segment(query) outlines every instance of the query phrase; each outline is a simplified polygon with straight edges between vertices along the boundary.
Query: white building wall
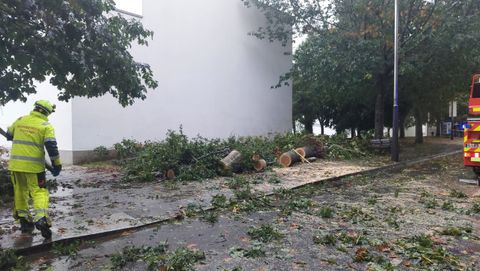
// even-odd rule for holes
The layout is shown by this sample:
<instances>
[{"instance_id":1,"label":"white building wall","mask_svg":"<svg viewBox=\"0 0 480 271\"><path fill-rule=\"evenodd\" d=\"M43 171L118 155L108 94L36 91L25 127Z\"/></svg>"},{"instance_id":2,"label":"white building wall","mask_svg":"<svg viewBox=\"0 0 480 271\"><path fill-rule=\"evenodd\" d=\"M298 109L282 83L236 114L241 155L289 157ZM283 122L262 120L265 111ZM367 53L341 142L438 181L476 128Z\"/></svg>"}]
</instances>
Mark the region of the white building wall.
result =
<instances>
[{"instance_id":1,"label":"white building wall","mask_svg":"<svg viewBox=\"0 0 480 271\"><path fill-rule=\"evenodd\" d=\"M137 101L134 106L123 108L110 96L93 99L76 98L72 101L73 125L73 150L78 151L91 150L100 145L109 146L126 138L142 140L163 138L168 129L177 130L181 124L187 136L221 137L249 135L260 135L269 133L290 131L292 127L292 95L291 86L274 89L269 88L278 82L279 76L289 71L292 64L291 56L282 54L291 51L291 45L282 48L281 44L260 40L247 34L265 23L263 14L252 8L248 9L238 0L212 0L208 1L188 0L163 1L153 0L143 0L143 21L145 27L155 32L153 41L150 41L148 47L133 46L132 53L138 61L149 63L160 85L157 89L149 92L148 97L145 101Z\"/></svg>"}]
</instances>

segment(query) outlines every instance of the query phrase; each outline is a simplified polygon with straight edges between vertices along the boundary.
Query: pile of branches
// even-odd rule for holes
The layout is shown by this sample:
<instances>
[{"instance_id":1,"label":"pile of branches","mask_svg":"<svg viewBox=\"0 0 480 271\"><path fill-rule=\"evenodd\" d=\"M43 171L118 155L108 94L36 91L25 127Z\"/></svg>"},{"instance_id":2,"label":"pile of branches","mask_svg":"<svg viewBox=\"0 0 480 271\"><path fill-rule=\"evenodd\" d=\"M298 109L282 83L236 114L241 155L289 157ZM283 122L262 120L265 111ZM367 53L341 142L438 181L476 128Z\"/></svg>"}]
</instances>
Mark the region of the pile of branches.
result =
<instances>
[{"instance_id":1,"label":"pile of branches","mask_svg":"<svg viewBox=\"0 0 480 271\"><path fill-rule=\"evenodd\" d=\"M340 134L329 137L326 143L327 156L329 159L340 160L348 160L358 158L364 158L372 155L372 151L369 146L369 142L372 137L362 137L349 138L344 134Z\"/></svg>"},{"instance_id":2,"label":"pile of branches","mask_svg":"<svg viewBox=\"0 0 480 271\"><path fill-rule=\"evenodd\" d=\"M330 159L351 159L370 155L368 148L368 139L349 139L342 135L329 137L290 133L268 137L232 137L224 140L218 139L207 139L199 136L189 139L180 128L179 132L170 130L163 141L149 141L142 143L132 140L125 140L114 145L118 160L124 171L124 181L134 181L147 182L162 179L174 179L184 181L189 181L207 179L225 175L224 168L220 161L233 151L240 152L241 156L234 169L235 173L253 171L255 163L260 158L265 161L267 165L274 165L282 154L300 147L313 146L321 156Z\"/></svg>"},{"instance_id":3,"label":"pile of branches","mask_svg":"<svg viewBox=\"0 0 480 271\"><path fill-rule=\"evenodd\" d=\"M11 181L9 171L7 170L8 166L7 160L0 158L0 196L1 194L0 201L0 206L13 201L13 185ZM0 148L0 156L3 157L8 151L4 148Z\"/></svg>"},{"instance_id":4,"label":"pile of branches","mask_svg":"<svg viewBox=\"0 0 480 271\"><path fill-rule=\"evenodd\" d=\"M269 137L232 137L225 140L215 139L207 139L200 136L190 139L180 130L179 132L169 131L165 139L157 142L147 142L143 144L130 140L125 140L115 145L115 149L123 154L128 150L128 155L121 157L121 164L124 170L124 180L129 181L153 181L158 179L174 177L178 180L198 180L212 178L224 174L219 161L235 149L242 154L236 170L243 172L253 170L254 164L252 157L262 157L269 165L274 164L278 156L283 152L302 145L313 140L315 137L297 134L288 134Z\"/></svg>"}]
</instances>

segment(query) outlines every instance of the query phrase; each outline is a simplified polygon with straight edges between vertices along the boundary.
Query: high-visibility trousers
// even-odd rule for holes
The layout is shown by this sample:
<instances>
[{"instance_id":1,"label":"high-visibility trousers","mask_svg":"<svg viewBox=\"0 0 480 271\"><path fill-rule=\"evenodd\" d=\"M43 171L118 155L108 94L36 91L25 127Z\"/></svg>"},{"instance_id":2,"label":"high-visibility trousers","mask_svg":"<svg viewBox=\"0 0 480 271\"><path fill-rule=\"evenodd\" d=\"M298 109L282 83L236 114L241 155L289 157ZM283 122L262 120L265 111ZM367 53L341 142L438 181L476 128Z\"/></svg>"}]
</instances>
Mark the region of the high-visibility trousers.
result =
<instances>
[{"instance_id":1,"label":"high-visibility trousers","mask_svg":"<svg viewBox=\"0 0 480 271\"><path fill-rule=\"evenodd\" d=\"M46 187L46 181L45 174L41 174L11 171L11 178L14 190L14 206L13 215L15 219L24 218L31 222L35 222L45 216L49 222L47 211L48 211L49 197L49 193ZM33 216L30 212L29 202L32 198L33 206Z\"/></svg>"}]
</instances>

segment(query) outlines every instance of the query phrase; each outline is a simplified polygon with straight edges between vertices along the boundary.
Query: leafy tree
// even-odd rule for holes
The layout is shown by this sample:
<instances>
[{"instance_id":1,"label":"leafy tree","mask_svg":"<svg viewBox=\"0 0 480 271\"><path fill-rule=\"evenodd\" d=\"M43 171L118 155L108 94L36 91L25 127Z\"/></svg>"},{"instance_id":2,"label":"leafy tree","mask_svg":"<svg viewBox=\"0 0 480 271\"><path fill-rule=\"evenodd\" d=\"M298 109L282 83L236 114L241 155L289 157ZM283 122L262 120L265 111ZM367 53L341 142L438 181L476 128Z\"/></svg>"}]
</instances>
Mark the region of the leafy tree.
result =
<instances>
[{"instance_id":1,"label":"leafy tree","mask_svg":"<svg viewBox=\"0 0 480 271\"><path fill-rule=\"evenodd\" d=\"M390 103L386 105L393 87L393 42L394 4L392 0L313 0L309 1L299 0L260 0L252 1L242 0L249 5L254 4L264 12L271 26L257 29L254 34L260 38L279 39L285 42L289 35L307 34L329 42L317 42L317 51L327 48L336 62L336 66L348 71L348 80L336 79L341 86L329 90L347 94L364 94L361 96L345 96L360 102L359 98L364 97L370 99L368 88L374 89L374 115L375 137L382 137L385 122L385 111L391 111ZM417 0L401 0L400 5L401 20L399 32L402 85L402 99L401 104L415 111L420 123L424 119L430 103L440 108L447 98L454 96L454 88L458 89L465 77L461 73L469 73L467 67L478 64L478 58L472 57L474 39L478 40L479 2L475 0L456 1L442 0L431 1ZM446 72L453 65L462 66L439 80L439 75ZM401 120L405 120L411 110L402 110ZM330 81L331 77L318 78L314 80ZM346 73L331 69L338 76ZM345 103L337 104L337 108L341 108ZM285 27L285 23L294 26L291 28ZM362 120L351 118L354 122ZM403 92L407 95L405 100Z\"/></svg>"},{"instance_id":2,"label":"leafy tree","mask_svg":"<svg viewBox=\"0 0 480 271\"><path fill-rule=\"evenodd\" d=\"M317 119L322 126L329 126L335 112L331 107L334 98L329 89L335 87L334 85L329 85L327 80L318 80L318 78L324 76L328 68L333 68L334 63L330 63L330 59L326 49L317 50L316 41L313 37L307 40L297 51L294 57L295 66L292 73L293 79L293 113L294 119L298 121L304 125L306 131L311 133L313 129L313 124Z\"/></svg>"},{"instance_id":3,"label":"leafy tree","mask_svg":"<svg viewBox=\"0 0 480 271\"><path fill-rule=\"evenodd\" d=\"M338 47L338 37L335 32L326 31L323 35L310 35L306 41L300 46L294 57L295 62L293 72L294 112L303 112L311 114L310 119L318 118L323 125L333 125L339 132L346 129L355 130L367 130L373 128L373 109L370 105L374 99L374 94L371 90L373 86L371 78L366 78L364 69L350 70L346 64L351 60L342 52L346 51L342 47ZM298 102L295 98L299 96L303 98Z\"/></svg>"},{"instance_id":4,"label":"leafy tree","mask_svg":"<svg viewBox=\"0 0 480 271\"><path fill-rule=\"evenodd\" d=\"M148 88L157 88L157 83L154 79L149 65L135 62L128 50L133 42L147 46L147 40L153 36L153 32L146 30L138 20L129 20L113 12L115 7L113 0L0 0L0 104L18 100L25 101L27 96L36 92L35 83L47 80L59 89L58 98L65 101L75 96L97 97L109 93L118 99L119 103L124 106L132 104L136 98L144 99Z\"/></svg>"}]
</instances>

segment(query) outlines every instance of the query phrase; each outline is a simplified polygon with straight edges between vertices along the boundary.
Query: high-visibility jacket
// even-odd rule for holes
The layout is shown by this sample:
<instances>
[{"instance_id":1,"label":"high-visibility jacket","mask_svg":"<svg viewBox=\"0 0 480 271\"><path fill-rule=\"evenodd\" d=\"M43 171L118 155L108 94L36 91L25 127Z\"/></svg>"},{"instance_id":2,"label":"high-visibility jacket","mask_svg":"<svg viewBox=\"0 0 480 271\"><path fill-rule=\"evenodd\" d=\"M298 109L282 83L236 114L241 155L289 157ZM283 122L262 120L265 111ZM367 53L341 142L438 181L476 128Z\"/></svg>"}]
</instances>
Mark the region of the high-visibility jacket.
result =
<instances>
[{"instance_id":1,"label":"high-visibility jacket","mask_svg":"<svg viewBox=\"0 0 480 271\"><path fill-rule=\"evenodd\" d=\"M12 171L34 173L40 173L45 171L45 150L46 148L53 165L61 165L61 163L53 126L48 121L48 117L39 112L33 111L29 115L23 116L13 123L8 129L7 134L10 140L13 140L12 149L10 155L9 166L9 170Z\"/></svg>"}]
</instances>

